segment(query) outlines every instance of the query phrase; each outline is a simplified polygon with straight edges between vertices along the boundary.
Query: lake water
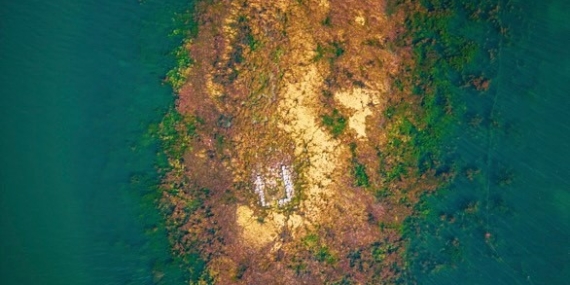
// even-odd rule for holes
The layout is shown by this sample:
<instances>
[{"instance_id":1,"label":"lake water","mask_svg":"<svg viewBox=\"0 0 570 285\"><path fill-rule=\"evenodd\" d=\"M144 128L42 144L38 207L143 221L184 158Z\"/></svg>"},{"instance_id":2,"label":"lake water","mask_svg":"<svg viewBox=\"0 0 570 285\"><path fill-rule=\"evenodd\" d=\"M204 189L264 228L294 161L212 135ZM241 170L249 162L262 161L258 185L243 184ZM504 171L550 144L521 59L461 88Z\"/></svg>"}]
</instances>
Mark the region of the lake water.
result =
<instances>
[{"instance_id":1,"label":"lake water","mask_svg":"<svg viewBox=\"0 0 570 285\"><path fill-rule=\"evenodd\" d=\"M465 116L458 124L450 150L450 160L459 176L448 188L427 199L430 213L423 221L419 221L418 233L410 236L415 258L413 273L420 284L506 284L570 284L570 146L570 48L570 2L565 0L523 1L510 1L517 13L502 15L501 20L509 29L510 38L502 43L493 65L476 67L492 77L491 89L483 94L461 90L456 92L465 108ZM466 35L477 34L468 27L459 26ZM473 172L471 181L466 175L469 169Z\"/></svg>"},{"instance_id":2,"label":"lake water","mask_svg":"<svg viewBox=\"0 0 570 285\"><path fill-rule=\"evenodd\" d=\"M178 284L182 272L172 260L165 233L151 199L152 186L157 180L154 167L156 149L143 138L150 123L156 123L173 101L171 88L161 84L161 78L175 62L170 52L180 43L180 39L168 37L175 25L174 14L185 10L190 2L177 0L155 1L62 1L0 1L0 96L2 137L0 141L0 272L1 284L148 284L160 280L165 284Z\"/></svg>"}]
</instances>

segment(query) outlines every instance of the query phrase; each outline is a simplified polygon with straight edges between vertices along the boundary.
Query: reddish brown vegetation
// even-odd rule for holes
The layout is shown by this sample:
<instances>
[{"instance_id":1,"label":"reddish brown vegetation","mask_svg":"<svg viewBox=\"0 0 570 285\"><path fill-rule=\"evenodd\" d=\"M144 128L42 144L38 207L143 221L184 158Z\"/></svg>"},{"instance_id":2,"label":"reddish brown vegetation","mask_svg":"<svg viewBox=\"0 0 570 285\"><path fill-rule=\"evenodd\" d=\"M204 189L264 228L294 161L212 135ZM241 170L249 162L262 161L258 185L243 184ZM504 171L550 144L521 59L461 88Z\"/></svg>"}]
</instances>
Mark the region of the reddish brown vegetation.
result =
<instances>
[{"instance_id":1,"label":"reddish brown vegetation","mask_svg":"<svg viewBox=\"0 0 570 285\"><path fill-rule=\"evenodd\" d=\"M178 111L184 116L197 119L196 135L189 142L190 148L181 161L171 160L174 169L165 179L162 205L168 216L168 224L175 252L184 254L197 249L208 264L209 273L218 284L324 284L345 280L360 284L392 284L402 275L404 246L401 235L402 224L421 194L434 188L437 183L431 172L418 177L411 175L387 181L385 171L399 163L397 155L381 154L389 148L389 132L402 122L391 122L383 115L386 107L404 100L413 100L406 89L393 88L392 79L406 74L402 67L411 65L409 50L397 48L393 43L402 31L404 16L402 10L390 16L386 15L383 1L314 0L310 1L237 1L221 0L212 4L200 3L198 9L199 35L187 47L196 62L188 71L187 82L179 91ZM282 209L259 207L252 189L251 176L265 164L289 163L296 171L297 201ZM365 115L366 136L362 139L349 127L337 137L330 136L321 125L320 118L335 109L349 118L360 111ZM256 229L276 232L269 240L251 240L252 229L239 224L240 214L252 210ZM353 170L355 163L364 165L368 185L356 185ZM349 107L337 98L341 94L368 104L359 110ZM325 171L317 163L334 164L334 171ZM307 141L303 126L317 134ZM382 188L389 195L375 197ZM489 83L477 82L476 86L487 88Z\"/></svg>"}]
</instances>

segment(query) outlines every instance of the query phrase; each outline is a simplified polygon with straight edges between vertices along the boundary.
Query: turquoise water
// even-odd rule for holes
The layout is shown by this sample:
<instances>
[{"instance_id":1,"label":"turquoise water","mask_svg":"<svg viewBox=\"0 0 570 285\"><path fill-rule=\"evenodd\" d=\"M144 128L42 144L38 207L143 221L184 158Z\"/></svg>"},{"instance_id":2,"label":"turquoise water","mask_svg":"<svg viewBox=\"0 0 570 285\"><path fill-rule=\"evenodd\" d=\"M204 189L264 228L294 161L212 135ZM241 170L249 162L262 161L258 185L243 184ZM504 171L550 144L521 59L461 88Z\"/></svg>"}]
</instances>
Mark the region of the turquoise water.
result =
<instances>
[{"instance_id":1,"label":"turquoise water","mask_svg":"<svg viewBox=\"0 0 570 285\"><path fill-rule=\"evenodd\" d=\"M158 121L173 100L171 88L161 85L161 78L174 63L170 51L180 44L179 39L168 37L175 24L172 17L190 3L178 0L146 1L36 1L0 1L0 105L2 109L0 151L2 165L0 171L0 284L151 284L155 281L165 284L177 284L183 275L170 255L167 239L152 201L152 184L158 181L154 167L156 149L144 136L149 124Z\"/></svg>"},{"instance_id":2,"label":"turquoise water","mask_svg":"<svg viewBox=\"0 0 570 285\"><path fill-rule=\"evenodd\" d=\"M449 147L449 163L458 175L448 188L426 199L430 214L418 221L411 238L413 256L412 273L421 284L569 284L570 276L570 153L570 131L568 115L570 111L570 17L570 2L563 0L544 1L510 1L515 8L513 12L502 12L500 19L509 29L510 37L500 43L495 63L481 61L471 68L492 77L491 89L481 94L472 90L457 89L456 93L464 111ZM456 29L473 38L481 38L475 28L459 25ZM481 37L492 40L498 34L490 32ZM475 173L470 180L467 174L470 169Z\"/></svg>"}]
</instances>

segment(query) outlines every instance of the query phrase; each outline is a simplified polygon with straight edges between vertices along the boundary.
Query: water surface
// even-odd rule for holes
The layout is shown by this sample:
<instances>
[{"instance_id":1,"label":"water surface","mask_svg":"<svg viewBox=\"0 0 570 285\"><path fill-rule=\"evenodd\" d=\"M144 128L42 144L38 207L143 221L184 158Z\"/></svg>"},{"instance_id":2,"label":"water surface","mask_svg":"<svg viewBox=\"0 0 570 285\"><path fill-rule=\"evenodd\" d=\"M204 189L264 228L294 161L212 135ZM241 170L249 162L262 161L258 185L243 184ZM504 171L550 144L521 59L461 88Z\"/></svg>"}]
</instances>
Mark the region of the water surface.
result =
<instances>
[{"instance_id":1,"label":"water surface","mask_svg":"<svg viewBox=\"0 0 570 285\"><path fill-rule=\"evenodd\" d=\"M570 12L570 2L563 0L543 1L511 1L516 13L502 13L501 20L509 29L509 37L501 43L495 64L475 67L492 77L491 89L483 94L466 90L458 90L457 96L465 108L465 115L458 124L452 144L452 164L459 177L446 189L427 199L431 213L420 224L421 234L412 237L412 246L420 252L413 271L420 284L458 284L567 284L570 279L570 153L570 121L568 117L570 110L570 53L568 47L570 43L570 18L566 17ZM471 180L466 176L467 169L476 170ZM470 32L469 27L460 27L468 36Z\"/></svg>"},{"instance_id":2,"label":"water surface","mask_svg":"<svg viewBox=\"0 0 570 285\"><path fill-rule=\"evenodd\" d=\"M175 13L183 10L188 1L93 1L39 1L1 1L0 6L0 105L2 109L0 151L2 162L0 173L0 275L2 284L148 284L166 274L162 281L172 285L178 280L169 254L168 243L151 200L141 198L152 191L151 184L157 181L154 168L155 151L150 144L140 144L149 124L157 121L172 102L171 89L161 84L161 79L173 62L170 52L179 44L179 39L167 37L175 24L172 20Z\"/></svg>"}]
</instances>

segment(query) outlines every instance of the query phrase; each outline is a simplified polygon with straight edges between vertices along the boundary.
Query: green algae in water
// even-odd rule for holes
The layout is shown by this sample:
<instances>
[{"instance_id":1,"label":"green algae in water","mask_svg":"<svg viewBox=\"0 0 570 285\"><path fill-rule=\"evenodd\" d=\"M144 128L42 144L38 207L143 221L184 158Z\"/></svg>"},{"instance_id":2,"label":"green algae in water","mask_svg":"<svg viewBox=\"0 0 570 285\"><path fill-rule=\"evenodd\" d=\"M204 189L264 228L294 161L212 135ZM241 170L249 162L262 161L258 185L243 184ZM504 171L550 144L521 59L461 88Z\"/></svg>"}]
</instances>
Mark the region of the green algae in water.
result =
<instances>
[{"instance_id":1,"label":"green algae in water","mask_svg":"<svg viewBox=\"0 0 570 285\"><path fill-rule=\"evenodd\" d=\"M565 143L569 137L566 115L570 109L569 93L570 65L567 45L570 41L570 21L564 15L570 11L570 5L564 1L554 0L538 3L508 2L500 9L496 21L507 30L492 30L493 24L472 15L480 3L453 1L456 16L446 29L456 35L476 41L490 54L487 60L481 54L475 55L475 61L463 70L464 75L483 74L492 79L489 90L482 92L470 88L456 89L453 94L464 107L465 113L454 124L454 136L450 138L447 145L453 150L446 159L456 174L456 179L435 194L424 198L418 209L419 214L408 220L406 232L409 242L410 273L419 284L457 284L458 280L463 284L566 284L570 277L570 258L568 254L570 235L568 180L570 172L567 162L570 158ZM452 75L445 79L457 84L468 76Z\"/></svg>"}]
</instances>

